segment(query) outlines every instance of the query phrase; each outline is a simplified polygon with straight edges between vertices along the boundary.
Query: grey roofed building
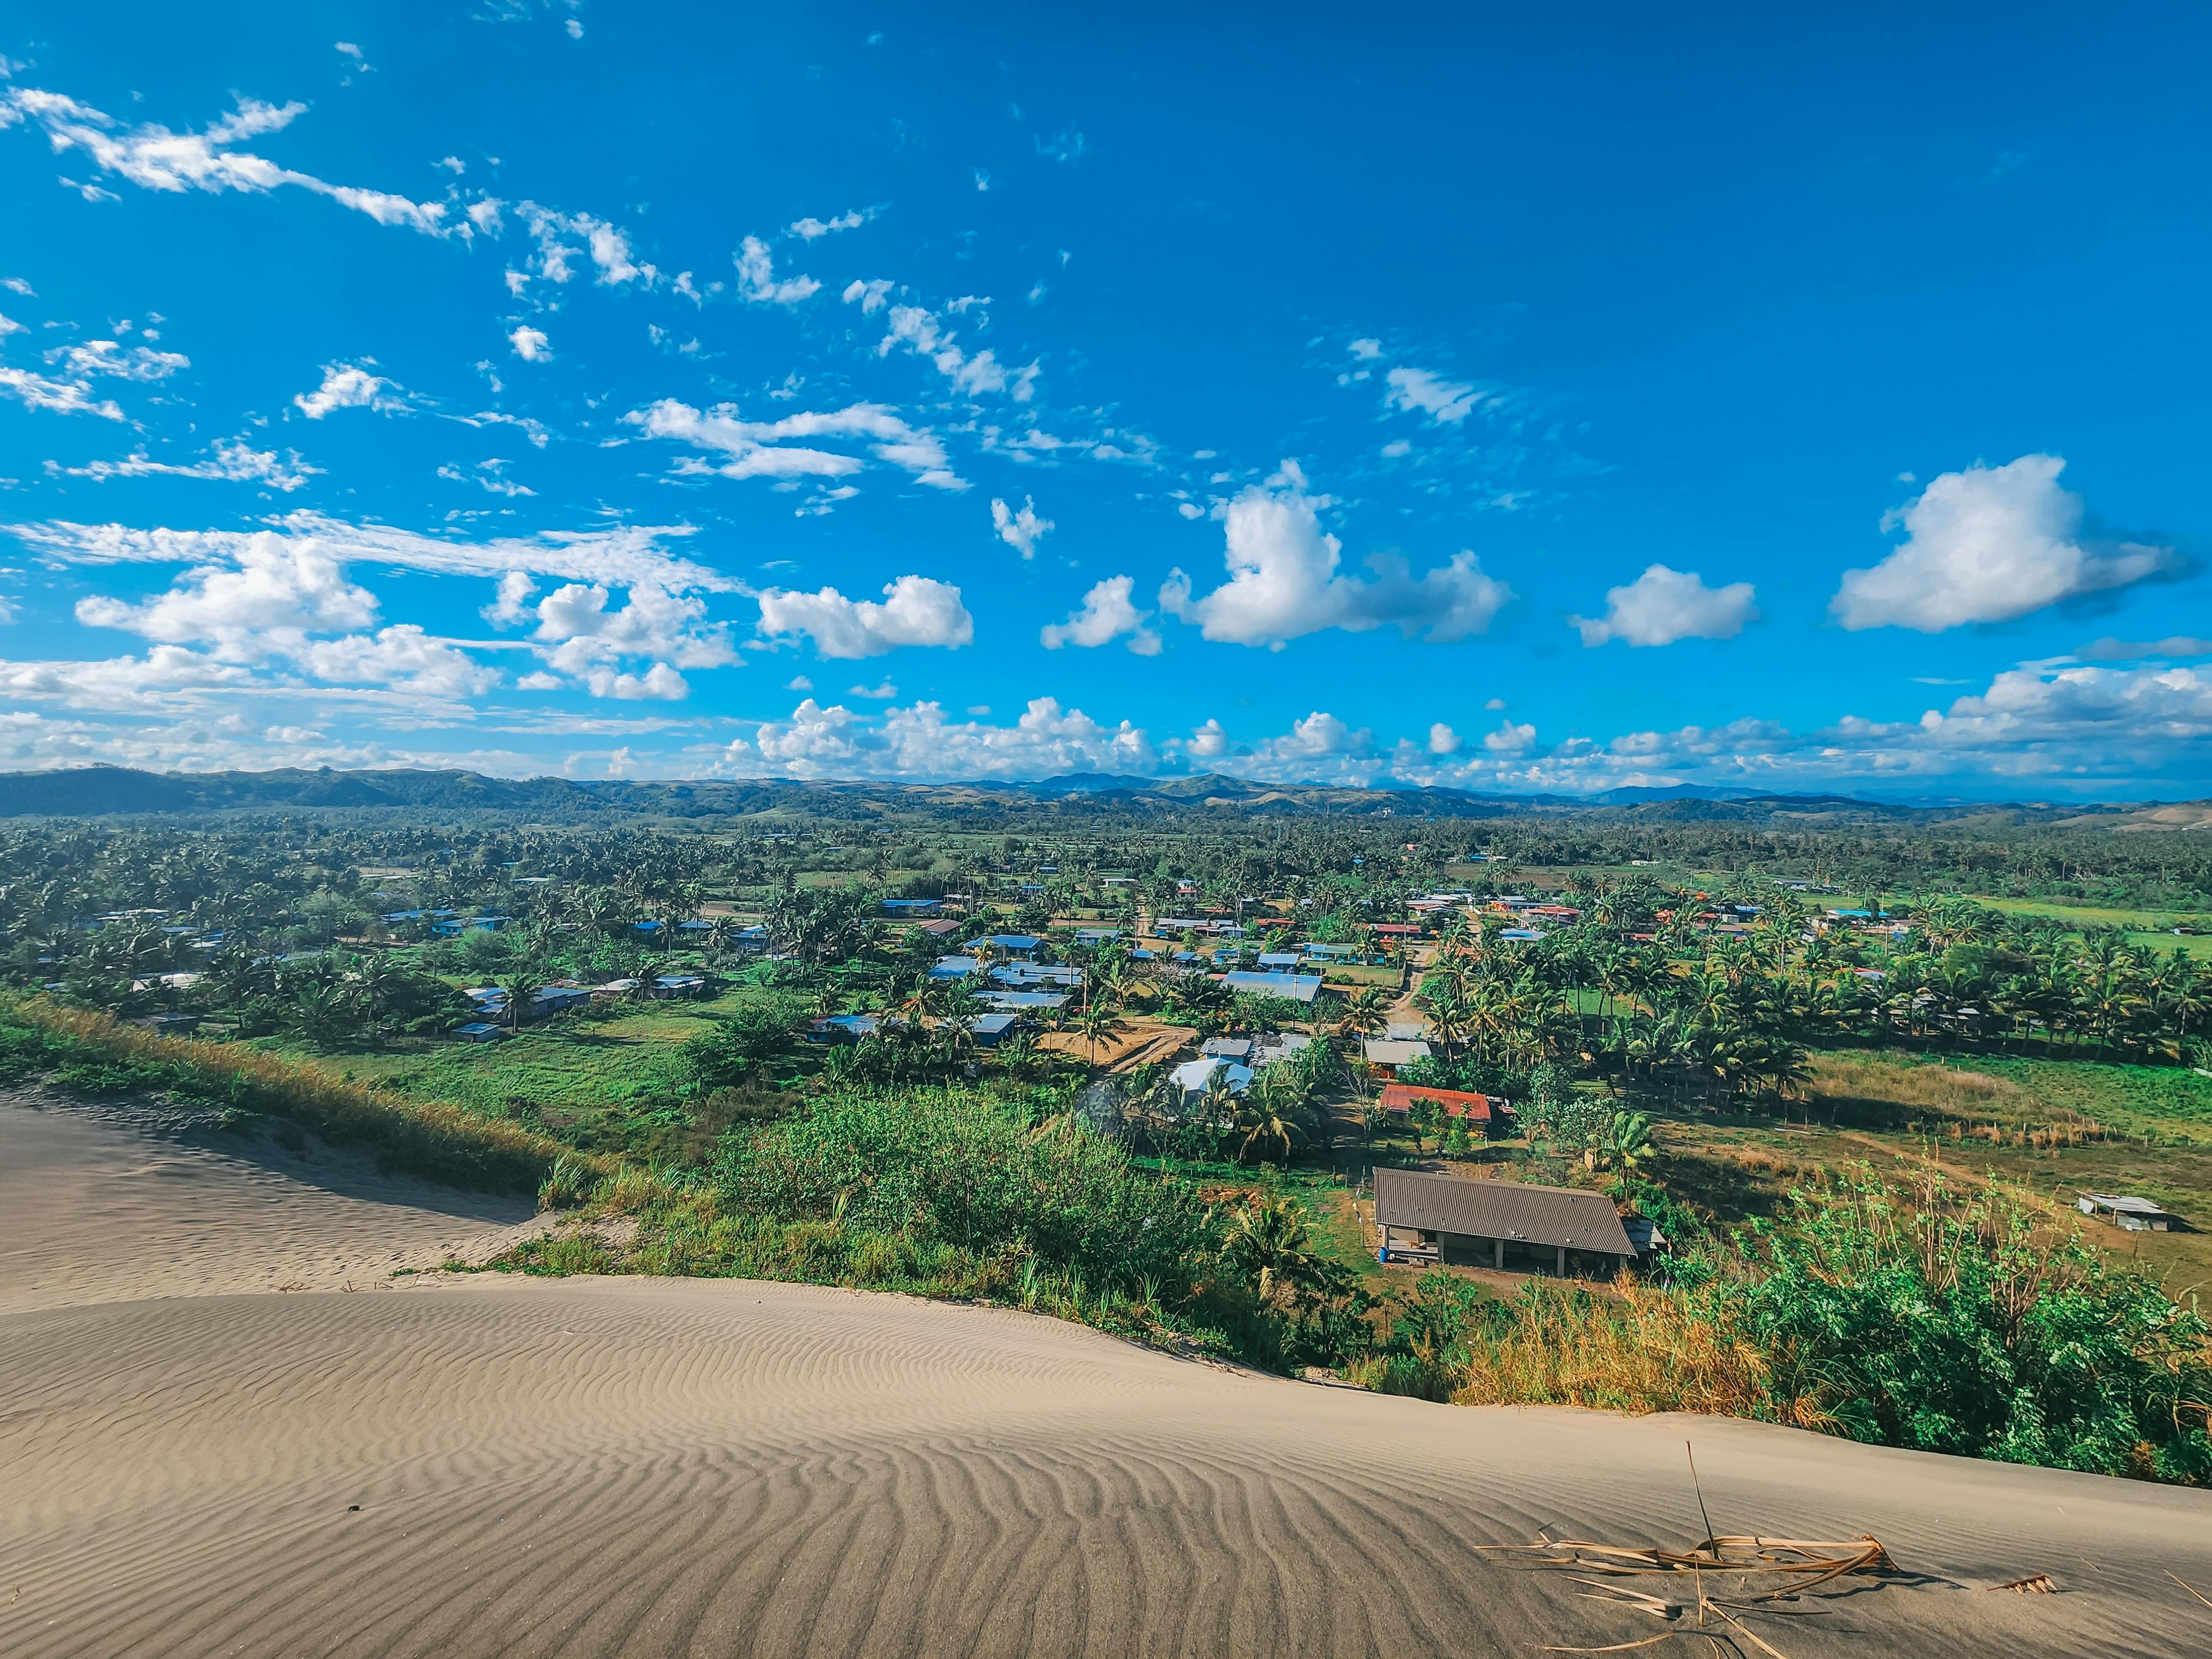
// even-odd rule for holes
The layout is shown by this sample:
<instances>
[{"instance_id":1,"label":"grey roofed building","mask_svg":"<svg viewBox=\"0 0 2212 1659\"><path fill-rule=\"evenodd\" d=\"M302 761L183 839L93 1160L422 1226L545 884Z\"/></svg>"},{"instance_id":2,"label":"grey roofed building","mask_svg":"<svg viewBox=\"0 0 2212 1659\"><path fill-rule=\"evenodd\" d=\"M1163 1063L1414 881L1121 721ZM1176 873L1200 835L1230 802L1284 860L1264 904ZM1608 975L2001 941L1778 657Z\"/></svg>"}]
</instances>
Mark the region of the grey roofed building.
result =
<instances>
[{"instance_id":1,"label":"grey roofed building","mask_svg":"<svg viewBox=\"0 0 2212 1659\"><path fill-rule=\"evenodd\" d=\"M1368 1064L1394 1068L1431 1057L1430 1044L1422 1040L1401 1041L1388 1039L1367 1038L1363 1044L1363 1057Z\"/></svg>"},{"instance_id":2,"label":"grey roofed building","mask_svg":"<svg viewBox=\"0 0 2212 1659\"><path fill-rule=\"evenodd\" d=\"M1611 1199L1599 1192L1379 1168L1374 1173L1375 1212L1384 1260L1400 1250L1459 1265L1506 1267L1508 1249L1538 1252L1565 1276L1570 1253L1599 1258L1606 1273L1637 1254ZM1395 1235L1408 1233L1413 1237L1401 1243Z\"/></svg>"},{"instance_id":3,"label":"grey roofed building","mask_svg":"<svg viewBox=\"0 0 2212 1659\"><path fill-rule=\"evenodd\" d=\"M1066 993L1013 990L988 990L981 994L980 1000L989 1008L997 1012L1054 1012L1064 1007L1070 1000Z\"/></svg>"},{"instance_id":4,"label":"grey roofed building","mask_svg":"<svg viewBox=\"0 0 2212 1659\"><path fill-rule=\"evenodd\" d=\"M2081 1212L2127 1231L2172 1231L2179 1218L2156 1203L2138 1196L2105 1194L2083 1192L2078 1197L2077 1206Z\"/></svg>"},{"instance_id":5,"label":"grey roofed building","mask_svg":"<svg viewBox=\"0 0 2212 1659\"><path fill-rule=\"evenodd\" d=\"M1224 975L1224 982L1234 991L1279 998L1306 1003L1313 1001L1322 983L1322 976L1276 973L1263 973L1238 970Z\"/></svg>"}]
</instances>

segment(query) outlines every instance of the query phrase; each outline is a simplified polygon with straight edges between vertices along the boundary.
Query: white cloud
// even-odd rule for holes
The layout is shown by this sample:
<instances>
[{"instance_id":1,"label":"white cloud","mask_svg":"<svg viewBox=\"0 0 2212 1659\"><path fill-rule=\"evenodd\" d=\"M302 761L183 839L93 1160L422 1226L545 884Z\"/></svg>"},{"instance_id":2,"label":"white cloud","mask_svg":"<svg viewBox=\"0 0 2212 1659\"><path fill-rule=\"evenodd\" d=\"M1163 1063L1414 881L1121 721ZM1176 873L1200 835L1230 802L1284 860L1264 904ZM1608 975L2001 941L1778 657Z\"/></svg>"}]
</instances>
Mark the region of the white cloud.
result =
<instances>
[{"instance_id":1,"label":"white cloud","mask_svg":"<svg viewBox=\"0 0 2212 1659\"><path fill-rule=\"evenodd\" d=\"M895 684L887 679L875 687L856 684L848 688L848 695L874 701L888 701L896 698L899 690Z\"/></svg>"},{"instance_id":2,"label":"white cloud","mask_svg":"<svg viewBox=\"0 0 2212 1659\"><path fill-rule=\"evenodd\" d=\"M1086 648L1101 647L1127 635L1131 652L1139 655L1157 655L1162 648L1158 633L1146 625L1151 614L1132 604L1133 578L1118 574L1097 582L1085 595L1082 607L1062 623L1047 625L1041 630L1040 641L1048 650L1071 645Z\"/></svg>"},{"instance_id":3,"label":"white cloud","mask_svg":"<svg viewBox=\"0 0 2212 1659\"><path fill-rule=\"evenodd\" d=\"M825 221L810 216L796 221L788 227L789 232L809 242L825 235L860 227L872 218L878 209L852 210Z\"/></svg>"},{"instance_id":4,"label":"white cloud","mask_svg":"<svg viewBox=\"0 0 2212 1659\"><path fill-rule=\"evenodd\" d=\"M848 304L859 302L864 314L871 314L887 307L887 297L894 285L887 278L866 281L854 279L842 293L842 302Z\"/></svg>"},{"instance_id":5,"label":"white cloud","mask_svg":"<svg viewBox=\"0 0 2212 1659\"><path fill-rule=\"evenodd\" d=\"M405 409L404 398L394 395L400 390L392 381L371 373L361 364L336 363L324 366L322 383L314 391L295 395L292 401L307 418L320 420L337 409L367 407L377 412L386 413Z\"/></svg>"},{"instance_id":6,"label":"white cloud","mask_svg":"<svg viewBox=\"0 0 2212 1659\"><path fill-rule=\"evenodd\" d=\"M505 628L517 626L533 614L531 603L537 592L537 583L526 574L520 571L508 571L500 578L494 602L482 608L479 614L494 626Z\"/></svg>"},{"instance_id":7,"label":"white cloud","mask_svg":"<svg viewBox=\"0 0 2212 1659\"><path fill-rule=\"evenodd\" d=\"M21 699L56 699L80 708L126 708L184 692L236 687L251 680L251 671L179 647L157 645L143 658L126 657L92 661L0 661L0 696Z\"/></svg>"},{"instance_id":8,"label":"white cloud","mask_svg":"<svg viewBox=\"0 0 2212 1659\"><path fill-rule=\"evenodd\" d=\"M772 588L758 596L762 611L759 630L763 637L804 635L811 638L820 656L849 659L878 656L902 647L957 647L973 641L973 620L957 586L918 575L906 575L884 586L885 602L853 601L831 586L813 593Z\"/></svg>"},{"instance_id":9,"label":"white cloud","mask_svg":"<svg viewBox=\"0 0 2212 1659\"><path fill-rule=\"evenodd\" d=\"M1571 616L1568 620L1579 629L1583 645L1591 648L1618 639L1633 647L1664 646L1686 638L1723 640L1736 637L1747 623L1758 618L1753 585L1743 581L1717 588L1706 587L1698 574L1677 572L1661 563L1652 563L1632 583L1607 589L1605 616L1595 620Z\"/></svg>"},{"instance_id":10,"label":"white cloud","mask_svg":"<svg viewBox=\"0 0 2212 1659\"><path fill-rule=\"evenodd\" d=\"M1004 392L1017 403L1030 402L1040 367L1036 362L1010 372L988 348L970 356L956 342L957 335L944 327L942 319L924 307L891 306L889 311L889 330L878 345L878 354L885 356L901 347L928 360L959 391L972 397Z\"/></svg>"},{"instance_id":11,"label":"white cloud","mask_svg":"<svg viewBox=\"0 0 2212 1659\"><path fill-rule=\"evenodd\" d=\"M535 362L549 360L552 355L546 333L526 325L516 327L508 337L514 354L527 362Z\"/></svg>"},{"instance_id":12,"label":"white cloud","mask_svg":"<svg viewBox=\"0 0 2212 1659\"><path fill-rule=\"evenodd\" d=\"M368 626L379 608L375 596L346 579L342 562L313 543L292 543L270 534L254 537L237 550L233 564L202 564L183 573L168 591L134 605L108 595L80 599L75 615L86 626L119 629L167 644L212 643L217 656L227 661L252 662L289 647L307 631L354 631Z\"/></svg>"},{"instance_id":13,"label":"white cloud","mask_svg":"<svg viewBox=\"0 0 2212 1659\"><path fill-rule=\"evenodd\" d=\"M33 124L44 132L55 153L79 150L106 174L155 191L267 193L284 185L305 189L387 225L403 225L434 236L465 234L468 228L447 225L443 204L420 204L394 194L333 184L284 167L235 147L245 141L282 130L307 110L297 101L279 106L242 98L235 110L197 133L174 131L159 125L125 125L106 113L62 94L22 87L0 95L0 114Z\"/></svg>"},{"instance_id":14,"label":"white cloud","mask_svg":"<svg viewBox=\"0 0 2212 1659\"><path fill-rule=\"evenodd\" d=\"M620 700L682 700L689 696L690 686L682 675L665 662L655 662L642 677L601 666L589 671L585 678L588 689L594 696Z\"/></svg>"},{"instance_id":15,"label":"white cloud","mask_svg":"<svg viewBox=\"0 0 2212 1659\"><path fill-rule=\"evenodd\" d=\"M1371 743L1371 735L1364 730L1355 731L1340 719L1325 711L1316 711L1294 724L1290 733L1265 745L1263 750L1277 757L1336 756L1362 750Z\"/></svg>"},{"instance_id":16,"label":"white cloud","mask_svg":"<svg viewBox=\"0 0 2212 1659\"><path fill-rule=\"evenodd\" d=\"M632 587L623 606L610 611L611 592L604 585L571 582L548 594L535 605L536 638L550 666L571 675L586 676L594 665L611 665L625 659L649 658L682 667L725 666L736 659L725 625L708 623L704 601L646 584ZM502 584L502 599L514 591Z\"/></svg>"},{"instance_id":17,"label":"white cloud","mask_svg":"<svg viewBox=\"0 0 2212 1659\"><path fill-rule=\"evenodd\" d=\"M1330 628L1358 632L1388 625L1435 643L1450 643L1485 632L1497 611L1512 597L1510 587L1485 574L1472 551L1415 578L1401 556L1376 553L1364 561L1372 575L1365 580L1340 574L1340 544L1322 530L1316 507L1327 504L1305 495L1304 477L1292 462L1265 485L1248 488L1227 505L1225 519L1227 583L1200 597L1194 597L1191 580L1178 569L1160 589L1161 610L1200 627L1207 640L1280 648L1289 640Z\"/></svg>"},{"instance_id":18,"label":"white cloud","mask_svg":"<svg viewBox=\"0 0 2212 1659\"><path fill-rule=\"evenodd\" d=\"M642 266L635 262L627 234L607 222L579 215L574 223L586 238L588 252L599 272L598 282L611 286L643 279L649 283L654 273L650 266Z\"/></svg>"},{"instance_id":19,"label":"white cloud","mask_svg":"<svg viewBox=\"0 0 2212 1659\"><path fill-rule=\"evenodd\" d=\"M1475 386L1446 380L1425 369L1394 367L1384 378L1390 389L1385 399L1389 405L1404 411L1421 413L1438 423L1459 424L1489 399L1487 394Z\"/></svg>"},{"instance_id":20,"label":"white cloud","mask_svg":"<svg viewBox=\"0 0 2212 1659\"><path fill-rule=\"evenodd\" d=\"M1380 356L1382 349L1382 343L1379 339L1370 337L1353 339L1350 343L1350 349L1354 358L1364 361L1371 361Z\"/></svg>"},{"instance_id":21,"label":"white cloud","mask_svg":"<svg viewBox=\"0 0 2212 1659\"><path fill-rule=\"evenodd\" d=\"M1902 525L1907 541L1873 568L1846 571L1829 608L1847 630L1894 625L1931 633L1966 623L2007 621L2076 596L2124 586L2176 567L2172 550L2127 543L2095 551L2077 540L2082 514L2081 498L2058 485L2063 458L2031 453L1994 469L1980 464L1936 477L1919 497L1884 520L1884 528Z\"/></svg>"},{"instance_id":22,"label":"white cloud","mask_svg":"<svg viewBox=\"0 0 2212 1659\"><path fill-rule=\"evenodd\" d=\"M1431 725L1426 744L1429 754L1436 756L1446 756L1457 752L1462 746L1462 740L1451 726L1442 722Z\"/></svg>"},{"instance_id":23,"label":"white cloud","mask_svg":"<svg viewBox=\"0 0 2212 1659\"><path fill-rule=\"evenodd\" d=\"M587 258L595 271L595 282L607 287L635 283L649 289L659 283L662 275L655 266L635 258L629 232L586 213L571 213L526 199L513 205L536 245L536 252L526 259L526 270L506 273L510 293L520 296L531 276L558 285L570 281L576 260ZM471 204L467 213L476 229L495 235L503 229L502 202L488 197Z\"/></svg>"},{"instance_id":24,"label":"white cloud","mask_svg":"<svg viewBox=\"0 0 2212 1659\"><path fill-rule=\"evenodd\" d=\"M750 743L732 744L724 759L728 770L805 777L894 777L920 779L1035 778L1075 771L1151 773L1158 759L1145 732L1125 721L1109 727L1048 697L1039 697L1009 726L948 720L940 704L927 702L884 712L879 725L839 705L825 709L809 698L787 720L765 723Z\"/></svg>"},{"instance_id":25,"label":"white cloud","mask_svg":"<svg viewBox=\"0 0 2212 1659\"><path fill-rule=\"evenodd\" d=\"M65 362L69 372L82 376L101 374L142 382L159 380L190 365L190 359L182 354L157 350L143 346L125 349L113 340L94 339L75 346L59 348L46 354L48 363Z\"/></svg>"},{"instance_id":26,"label":"white cloud","mask_svg":"<svg viewBox=\"0 0 2212 1659\"><path fill-rule=\"evenodd\" d=\"M298 511L278 520L284 532L129 528L118 524L89 525L58 520L0 526L33 550L50 558L74 564L197 563L241 559L267 542L310 547L332 558L441 574L500 579L513 572L562 580L661 587L674 592L743 592L744 586L708 567L672 556L660 543L693 534L689 526L627 526L582 532L543 532L535 536L471 542L437 538L374 524L349 525L319 514Z\"/></svg>"},{"instance_id":27,"label":"white cloud","mask_svg":"<svg viewBox=\"0 0 2212 1659\"><path fill-rule=\"evenodd\" d=\"M842 477L861 470L864 461L850 454L787 441L793 439L871 441L868 452L876 459L909 471L919 483L957 491L969 486L953 472L942 443L927 428L915 428L884 404L856 404L839 410L795 414L770 422L743 420L733 404L719 404L706 412L672 399L665 399L623 417L653 437L673 439L729 456L728 461L708 469L728 478Z\"/></svg>"},{"instance_id":28,"label":"white cloud","mask_svg":"<svg viewBox=\"0 0 2212 1659\"><path fill-rule=\"evenodd\" d=\"M1504 719L1497 730L1484 736L1483 742L1485 750L1493 756L1518 755L1533 747L1536 738L1536 727L1531 723L1516 723Z\"/></svg>"},{"instance_id":29,"label":"white cloud","mask_svg":"<svg viewBox=\"0 0 2212 1659\"><path fill-rule=\"evenodd\" d=\"M119 461L94 460L79 467L52 468L64 475L102 481L108 478L158 475L221 481L261 483L289 494L323 470L304 464L295 451L282 460L274 451L255 451L243 438L216 445L213 458L189 465L155 461L142 448Z\"/></svg>"},{"instance_id":30,"label":"white cloud","mask_svg":"<svg viewBox=\"0 0 2212 1659\"><path fill-rule=\"evenodd\" d=\"M994 498L990 505L994 524L1000 538L1018 550L1025 561L1033 558L1038 539L1055 527L1054 521L1039 517L1035 511L1033 499L1026 497L1019 511L1010 509L1005 500Z\"/></svg>"},{"instance_id":31,"label":"white cloud","mask_svg":"<svg viewBox=\"0 0 2212 1659\"><path fill-rule=\"evenodd\" d=\"M1203 726L1194 729L1192 736L1183 745L1186 753L1193 758L1214 759L1231 754L1232 748L1231 740L1218 719L1209 718Z\"/></svg>"},{"instance_id":32,"label":"white cloud","mask_svg":"<svg viewBox=\"0 0 2212 1659\"><path fill-rule=\"evenodd\" d=\"M733 259L738 273L738 292L750 301L792 307L818 292L821 284L810 276L803 275L780 282L774 277L772 257L765 243L757 237L747 235Z\"/></svg>"},{"instance_id":33,"label":"white cloud","mask_svg":"<svg viewBox=\"0 0 2212 1659\"><path fill-rule=\"evenodd\" d=\"M30 408L63 413L88 413L118 422L125 418L123 409L112 399L94 399L89 382L81 379L64 380L0 364L0 394L15 398Z\"/></svg>"},{"instance_id":34,"label":"white cloud","mask_svg":"<svg viewBox=\"0 0 2212 1659\"><path fill-rule=\"evenodd\" d=\"M431 637L417 624L398 624L382 629L373 635L355 635L334 640L310 641L295 654L303 667L319 679L344 684L375 684L423 696L456 698L484 693L498 685L500 676L447 641Z\"/></svg>"}]
</instances>

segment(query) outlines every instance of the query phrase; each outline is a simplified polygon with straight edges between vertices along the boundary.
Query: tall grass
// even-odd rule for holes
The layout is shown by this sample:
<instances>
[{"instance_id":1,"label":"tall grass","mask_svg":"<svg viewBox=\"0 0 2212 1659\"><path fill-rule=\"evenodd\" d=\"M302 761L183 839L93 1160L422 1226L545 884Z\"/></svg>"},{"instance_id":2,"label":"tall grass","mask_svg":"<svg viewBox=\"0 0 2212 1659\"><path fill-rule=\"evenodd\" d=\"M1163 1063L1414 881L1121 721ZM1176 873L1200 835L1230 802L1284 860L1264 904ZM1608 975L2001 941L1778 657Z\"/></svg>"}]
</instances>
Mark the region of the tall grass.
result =
<instances>
[{"instance_id":1,"label":"tall grass","mask_svg":"<svg viewBox=\"0 0 2212 1659\"><path fill-rule=\"evenodd\" d=\"M1678 1412L1750 1418L1829 1432L1838 1426L1818 1392L1781 1392L1770 1357L1725 1310L1699 1307L1673 1290L1630 1284L1612 1297L1537 1283L1512 1308L1496 1340L1474 1345L1452 1398L1463 1405L1540 1401L1629 1413Z\"/></svg>"},{"instance_id":2,"label":"tall grass","mask_svg":"<svg viewBox=\"0 0 2212 1659\"><path fill-rule=\"evenodd\" d=\"M42 1073L64 1086L97 1094L164 1089L185 1099L288 1120L334 1144L370 1150L385 1167L462 1187L499 1191L534 1192L565 1150L557 1142L507 1122L479 1117L450 1103L420 1101L331 1075L314 1065L244 1046L161 1036L100 1012L66 1007L43 997L0 996L0 1062L19 1076ZM612 1166L588 1159L598 1174Z\"/></svg>"},{"instance_id":3,"label":"tall grass","mask_svg":"<svg viewBox=\"0 0 2212 1659\"><path fill-rule=\"evenodd\" d=\"M1387 1390L1475 1403L1552 1403L1632 1411L1680 1410L1756 1418L1916 1449L2202 1485L2212 1483L2212 1324L2141 1275L2114 1266L2071 1231L2055 1231L2032 1196L1996 1185L1961 1195L1930 1176L1901 1187L1856 1166L1793 1190L1784 1215L1699 1243L1677 1266L1678 1285L1625 1285L1614 1294L1534 1282L1511 1302L1482 1302L1463 1281L1431 1273L1397 1310L1388 1342L1353 1367L1356 1378Z\"/></svg>"}]
</instances>

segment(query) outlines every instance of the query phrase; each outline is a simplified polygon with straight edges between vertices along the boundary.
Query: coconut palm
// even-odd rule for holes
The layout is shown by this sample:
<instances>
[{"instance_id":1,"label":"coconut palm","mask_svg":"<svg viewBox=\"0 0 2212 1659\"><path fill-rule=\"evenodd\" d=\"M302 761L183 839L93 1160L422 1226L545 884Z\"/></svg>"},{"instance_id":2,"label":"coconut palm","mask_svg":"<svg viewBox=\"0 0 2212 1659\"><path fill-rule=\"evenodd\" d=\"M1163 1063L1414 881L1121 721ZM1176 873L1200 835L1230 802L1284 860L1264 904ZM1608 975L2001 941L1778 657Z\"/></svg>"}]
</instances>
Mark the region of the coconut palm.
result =
<instances>
[{"instance_id":1,"label":"coconut palm","mask_svg":"<svg viewBox=\"0 0 2212 1659\"><path fill-rule=\"evenodd\" d=\"M1641 1112L1616 1112L1589 1149L1593 1164L1630 1171L1636 1170L1652 1149L1652 1121L1647 1115Z\"/></svg>"},{"instance_id":2,"label":"coconut palm","mask_svg":"<svg viewBox=\"0 0 2212 1659\"><path fill-rule=\"evenodd\" d=\"M1093 1003L1077 1012L1069 1023L1089 1041L1093 1067L1097 1065L1099 1046L1102 1041L1114 1037L1126 1028L1127 1023L1119 1013L1104 1003Z\"/></svg>"},{"instance_id":3,"label":"coconut palm","mask_svg":"<svg viewBox=\"0 0 2212 1659\"><path fill-rule=\"evenodd\" d=\"M1223 1247L1224 1261L1249 1278L1262 1302L1279 1305L1302 1291L1327 1281L1326 1263L1310 1249L1310 1231L1304 1214L1291 1200L1280 1196L1256 1198L1238 1209L1231 1219Z\"/></svg>"},{"instance_id":4,"label":"coconut palm","mask_svg":"<svg viewBox=\"0 0 2212 1659\"><path fill-rule=\"evenodd\" d=\"M1388 1002L1382 988L1365 985L1346 999L1337 1023L1339 1035L1347 1037L1371 1033L1383 1029L1388 1024Z\"/></svg>"}]
</instances>

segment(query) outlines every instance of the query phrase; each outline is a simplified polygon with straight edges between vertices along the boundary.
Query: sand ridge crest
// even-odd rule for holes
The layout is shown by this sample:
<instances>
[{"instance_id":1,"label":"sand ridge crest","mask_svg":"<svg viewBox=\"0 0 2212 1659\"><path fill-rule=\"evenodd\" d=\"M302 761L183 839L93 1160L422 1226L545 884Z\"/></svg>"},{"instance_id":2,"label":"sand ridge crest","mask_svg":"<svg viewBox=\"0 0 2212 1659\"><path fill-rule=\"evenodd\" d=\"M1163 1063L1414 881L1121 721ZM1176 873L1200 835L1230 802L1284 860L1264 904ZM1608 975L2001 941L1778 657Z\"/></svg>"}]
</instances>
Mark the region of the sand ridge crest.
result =
<instances>
[{"instance_id":1,"label":"sand ridge crest","mask_svg":"<svg viewBox=\"0 0 2212 1659\"><path fill-rule=\"evenodd\" d=\"M801 1285L726 1281L422 1275L394 1294L269 1293L272 1262L360 1263L520 1225L467 1196L363 1185L317 1155L307 1170L138 1132L111 1114L0 1106L0 1147L36 1159L42 1231L1 1237L0 1463L0 1652L65 1656L310 1652L354 1655L1491 1654L1649 1635L1559 1581L1483 1555L1548 1528L1625 1541L1687 1542L1699 1533L1681 1444L1694 1438L1706 1501L1723 1529L1882 1538L1916 1583L1850 1595L1820 1615L1765 1628L1786 1654L2185 1652L2201 1644L2193 1607L2163 1575L2212 1580L2212 1494L1896 1452L1751 1424L1530 1409L1457 1410L1192 1363L1034 1315ZM2036 1571L2054 1575L2057 1596L1992 1595L1978 1588ZM27 1186L14 1156L0 1163L0 1204ZM96 1227L60 1214L69 1196L100 1207Z\"/></svg>"}]
</instances>

